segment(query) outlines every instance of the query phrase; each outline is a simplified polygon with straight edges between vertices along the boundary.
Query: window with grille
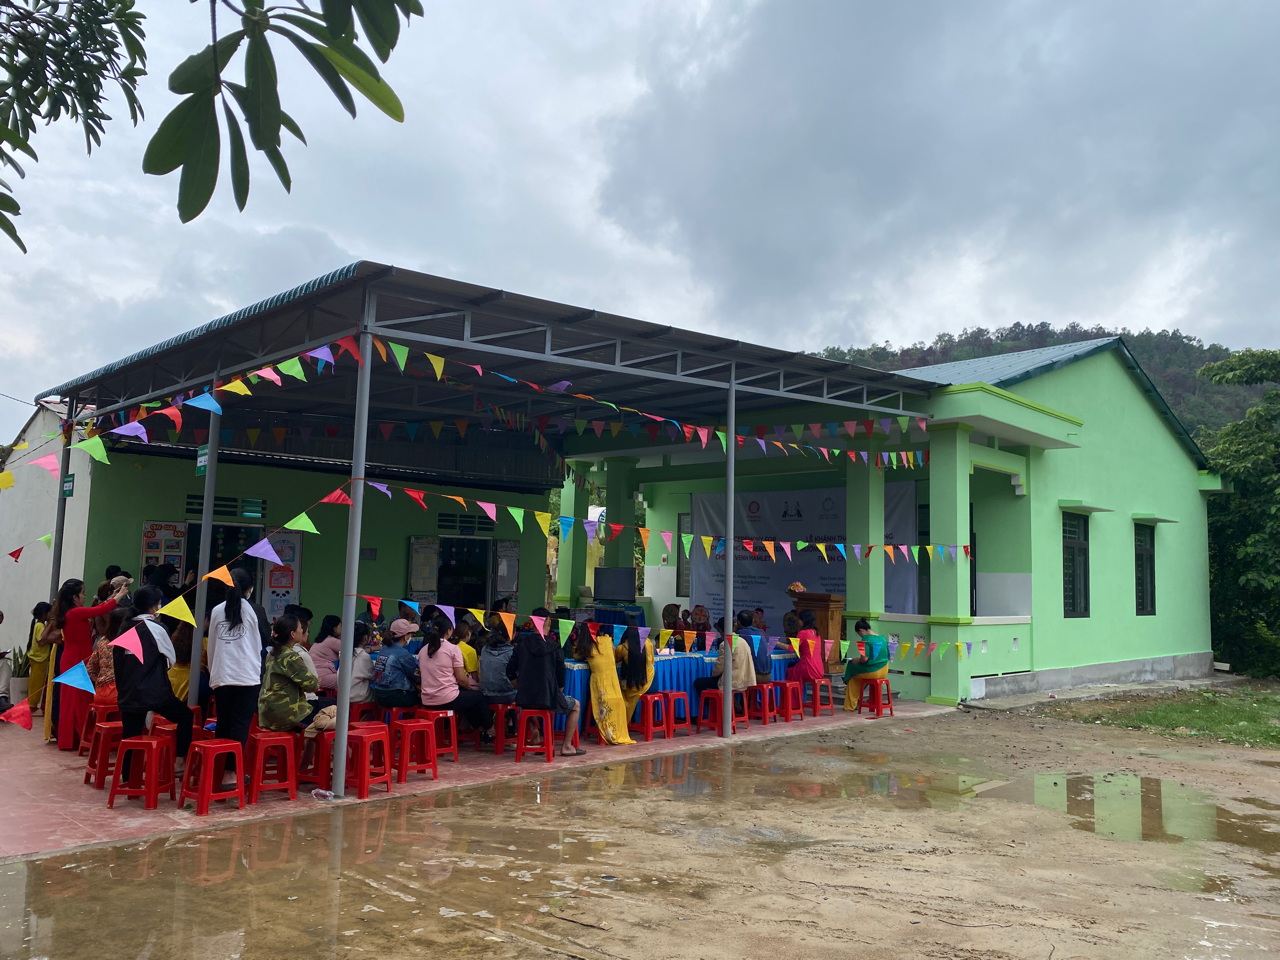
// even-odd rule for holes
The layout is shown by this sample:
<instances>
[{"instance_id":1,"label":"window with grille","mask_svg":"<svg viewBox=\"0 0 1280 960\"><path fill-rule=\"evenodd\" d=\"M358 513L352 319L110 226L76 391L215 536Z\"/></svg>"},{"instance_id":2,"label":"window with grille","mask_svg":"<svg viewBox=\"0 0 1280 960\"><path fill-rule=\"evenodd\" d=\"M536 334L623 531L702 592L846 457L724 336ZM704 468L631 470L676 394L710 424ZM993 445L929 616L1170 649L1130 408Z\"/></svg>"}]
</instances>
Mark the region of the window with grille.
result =
<instances>
[{"instance_id":1,"label":"window with grille","mask_svg":"<svg viewBox=\"0 0 1280 960\"><path fill-rule=\"evenodd\" d=\"M486 516L478 516L467 514L441 512L436 514L438 532L442 534L451 533L463 536L491 533L495 531L495 523Z\"/></svg>"},{"instance_id":2,"label":"window with grille","mask_svg":"<svg viewBox=\"0 0 1280 960\"><path fill-rule=\"evenodd\" d=\"M1137 615L1154 615L1156 611L1155 606L1155 577L1154 573L1155 527L1147 524L1135 524L1135 561L1136 611Z\"/></svg>"},{"instance_id":3,"label":"window with grille","mask_svg":"<svg viewBox=\"0 0 1280 960\"><path fill-rule=\"evenodd\" d=\"M676 560L676 574L677 582L676 595L680 597L690 597L690 562L683 549L683 544L678 542L675 546ZM678 540L680 535L692 533L690 513L680 513L677 518Z\"/></svg>"},{"instance_id":4,"label":"window with grille","mask_svg":"<svg viewBox=\"0 0 1280 960\"><path fill-rule=\"evenodd\" d=\"M261 521L266 519L267 500L257 498L243 498L215 496L214 501L213 515L215 519L241 519ZM201 518L204 500L203 494L187 494L186 499L186 516Z\"/></svg>"},{"instance_id":5,"label":"window with grille","mask_svg":"<svg viewBox=\"0 0 1280 960\"><path fill-rule=\"evenodd\" d=\"M1063 601L1065 617L1089 617L1089 607L1088 515L1063 513Z\"/></svg>"}]
</instances>

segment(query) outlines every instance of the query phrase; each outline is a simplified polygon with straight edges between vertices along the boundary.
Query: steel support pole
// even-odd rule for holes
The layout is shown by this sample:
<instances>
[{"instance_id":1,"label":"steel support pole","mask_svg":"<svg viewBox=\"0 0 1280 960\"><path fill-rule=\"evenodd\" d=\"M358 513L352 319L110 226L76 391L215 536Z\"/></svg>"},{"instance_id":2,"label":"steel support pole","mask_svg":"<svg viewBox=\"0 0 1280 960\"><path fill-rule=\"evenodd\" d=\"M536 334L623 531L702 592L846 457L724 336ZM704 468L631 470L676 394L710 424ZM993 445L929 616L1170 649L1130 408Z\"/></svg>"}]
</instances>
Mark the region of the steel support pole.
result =
<instances>
[{"instance_id":1,"label":"steel support pole","mask_svg":"<svg viewBox=\"0 0 1280 960\"><path fill-rule=\"evenodd\" d=\"M736 449L736 362L730 364L727 410L726 461L725 566L725 602L723 644L725 644L723 709L721 736L730 737L733 728L734 698L732 683L733 657L733 639L735 626L733 589L735 532L734 527L736 500L736 480L735 471Z\"/></svg>"},{"instance_id":2,"label":"steel support pole","mask_svg":"<svg viewBox=\"0 0 1280 960\"><path fill-rule=\"evenodd\" d=\"M61 575L66 507L66 499L62 494L62 484L69 472L71 445L75 430L74 419L79 395L73 395L68 400L63 426L60 434L63 444L59 477L57 481L57 498L55 528L51 546L52 552L50 583L50 603L55 602L61 582Z\"/></svg>"},{"instance_id":3,"label":"steel support pole","mask_svg":"<svg viewBox=\"0 0 1280 960\"><path fill-rule=\"evenodd\" d=\"M351 500L343 594L341 648L338 678L338 695L335 740L333 752L333 791L336 797L344 797L351 679L361 536L372 359L372 324L376 317L377 295L366 289L363 315L360 328L359 345L361 363L358 377L354 423L354 441L349 495Z\"/></svg>"},{"instance_id":4,"label":"steel support pole","mask_svg":"<svg viewBox=\"0 0 1280 960\"><path fill-rule=\"evenodd\" d=\"M193 632L190 673L187 700L189 707L199 704L201 669L203 659L204 627L207 610L208 586L206 578L210 568L217 466L220 443L220 413L210 412L206 471L205 475L201 519L201 538L198 555L197 580L194 614L196 622Z\"/></svg>"}]
</instances>

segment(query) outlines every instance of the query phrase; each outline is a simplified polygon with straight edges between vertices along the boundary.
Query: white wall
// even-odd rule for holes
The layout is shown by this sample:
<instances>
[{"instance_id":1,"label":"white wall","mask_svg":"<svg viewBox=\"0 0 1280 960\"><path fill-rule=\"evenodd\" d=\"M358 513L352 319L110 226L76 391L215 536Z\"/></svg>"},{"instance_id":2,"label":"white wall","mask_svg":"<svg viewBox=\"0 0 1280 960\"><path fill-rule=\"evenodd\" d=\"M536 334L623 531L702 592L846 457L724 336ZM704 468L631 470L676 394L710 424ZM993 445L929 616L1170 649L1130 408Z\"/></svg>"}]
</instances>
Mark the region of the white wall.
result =
<instances>
[{"instance_id":1,"label":"white wall","mask_svg":"<svg viewBox=\"0 0 1280 960\"><path fill-rule=\"evenodd\" d=\"M59 430L60 414L43 407L15 443L28 442L28 449L13 452L4 468L14 472L15 486L0 492L0 609L6 616L0 628L0 650L25 645L32 606L48 597L52 559L51 550L35 539L54 532L59 484L44 468L23 465L50 453L61 454L59 439L46 439L41 435ZM71 456L71 471L75 476L75 494L67 506L61 579L83 577L92 460L85 453L75 450ZM6 554L23 544L27 544L17 564Z\"/></svg>"}]
</instances>

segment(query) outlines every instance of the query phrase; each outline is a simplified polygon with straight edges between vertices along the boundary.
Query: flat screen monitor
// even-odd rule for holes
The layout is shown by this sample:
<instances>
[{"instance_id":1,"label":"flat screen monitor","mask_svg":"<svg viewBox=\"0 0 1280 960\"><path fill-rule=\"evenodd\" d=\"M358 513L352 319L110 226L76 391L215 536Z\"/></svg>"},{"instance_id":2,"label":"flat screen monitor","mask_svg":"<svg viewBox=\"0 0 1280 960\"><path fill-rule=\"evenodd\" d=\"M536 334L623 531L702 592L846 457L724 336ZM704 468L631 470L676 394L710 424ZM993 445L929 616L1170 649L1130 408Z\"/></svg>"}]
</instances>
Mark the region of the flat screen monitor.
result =
<instances>
[{"instance_id":1,"label":"flat screen monitor","mask_svg":"<svg viewBox=\"0 0 1280 960\"><path fill-rule=\"evenodd\" d=\"M636 571L634 567L611 568L599 567L595 569L594 588L594 600L602 602L611 603L634 604L636 596Z\"/></svg>"}]
</instances>

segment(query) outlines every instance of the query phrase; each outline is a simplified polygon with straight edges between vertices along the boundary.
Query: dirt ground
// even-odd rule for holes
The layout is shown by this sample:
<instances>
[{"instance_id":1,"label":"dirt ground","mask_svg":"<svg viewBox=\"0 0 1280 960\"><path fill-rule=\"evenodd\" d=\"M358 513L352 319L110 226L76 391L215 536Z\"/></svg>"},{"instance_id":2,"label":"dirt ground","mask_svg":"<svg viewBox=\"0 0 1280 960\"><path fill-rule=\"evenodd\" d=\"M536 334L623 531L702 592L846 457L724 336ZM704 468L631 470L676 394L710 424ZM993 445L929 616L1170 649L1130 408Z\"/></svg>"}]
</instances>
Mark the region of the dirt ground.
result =
<instances>
[{"instance_id":1,"label":"dirt ground","mask_svg":"<svg viewBox=\"0 0 1280 960\"><path fill-rule=\"evenodd\" d=\"M106 937L113 956L195 958L387 957L776 958L848 957L1033 958L1253 958L1280 951L1280 752L1217 745L1204 749L1141 732L1039 717L961 711L906 723L880 724L566 773L427 797L394 800L120 848L49 857L0 880L1 937L23 934L17 958L99 958Z\"/></svg>"}]
</instances>

